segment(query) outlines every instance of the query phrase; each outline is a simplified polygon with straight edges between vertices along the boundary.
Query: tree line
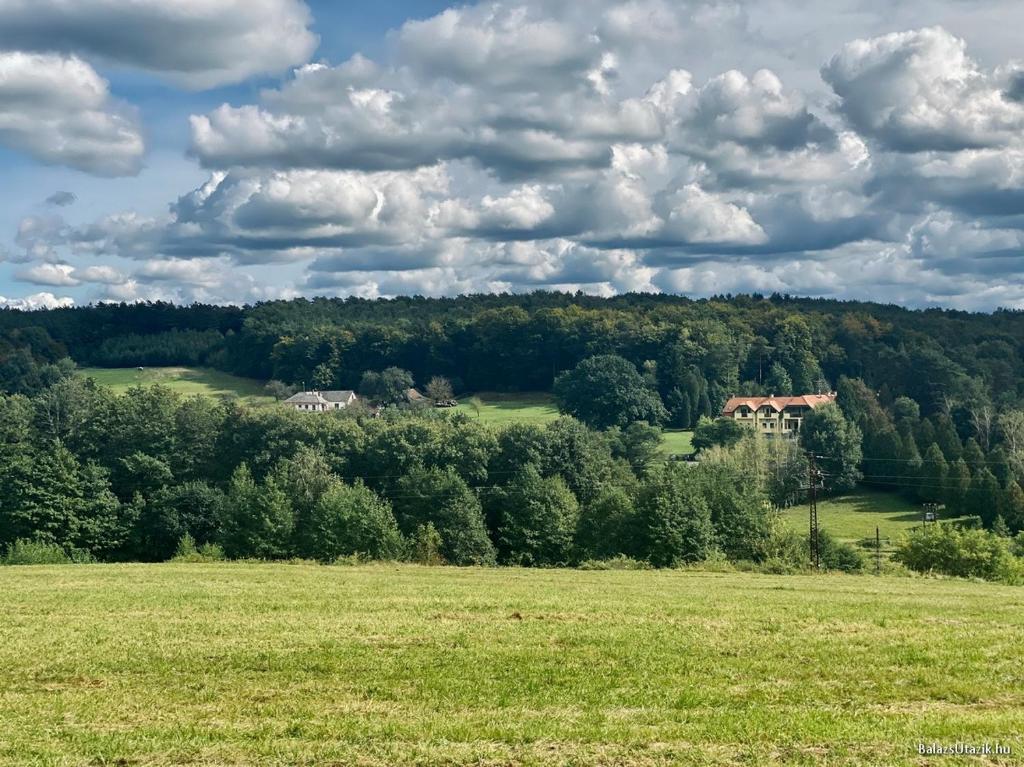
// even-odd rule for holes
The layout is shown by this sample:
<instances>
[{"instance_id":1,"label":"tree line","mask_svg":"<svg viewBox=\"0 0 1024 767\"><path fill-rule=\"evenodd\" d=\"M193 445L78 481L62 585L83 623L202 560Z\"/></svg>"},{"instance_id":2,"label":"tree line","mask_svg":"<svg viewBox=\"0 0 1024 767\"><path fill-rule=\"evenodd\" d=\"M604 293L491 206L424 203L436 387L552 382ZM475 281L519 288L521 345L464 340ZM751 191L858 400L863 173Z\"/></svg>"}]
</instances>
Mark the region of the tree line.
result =
<instances>
[{"instance_id":1,"label":"tree line","mask_svg":"<svg viewBox=\"0 0 1024 767\"><path fill-rule=\"evenodd\" d=\"M182 540L219 546L230 557L335 559L352 555L380 558L432 557L453 564L553 566L621 556L665 566L700 561L717 554L739 561L799 564L806 556L806 542L780 525L772 502L794 489L774 486L775 467L799 459L795 444L718 448L700 467L666 461L659 455L657 429L640 422L598 431L569 416L541 425L518 423L491 427L463 414L391 407L376 418L360 410L313 416L276 407L250 408L239 403L179 395L163 387L135 388L120 396L79 377L67 377L33 396L9 395L0 399L0 549L20 541L40 541L102 560L163 560L173 555ZM741 450L762 450L763 475L750 475Z\"/></svg>"},{"instance_id":2,"label":"tree line","mask_svg":"<svg viewBox=\"0 0 1024 767\"><path fill-rule=\"evenodd\" d=\"M158 303L92 306L36 312L0 310L0 337L12 340L8 347L0 343L0 371L14 349L26 348L25 334L34 334L29 355L42 364L70 355L80 364L115 365L199 364L250 377L327 388L356 389L363 373L401 367L422 382L434 375L447 377L457 390L551 391L558 376L589 357L610 353L625 358L655 385L671 426L690 429L703 417L714 417L729 394L807 394L836 384L842 376L859 379L888 402L901 395L916 401L925 416L947 411L960 427L980 408L1012 408L1024 392L1024 315L1015 311L976 314L947 310L916 311L869 303L754 295L692 300L677 296L627 294L611 298L542 292L525 295L482 295L443 299L409 297L381 300L323 298L268 302L246 307L176 306ZM8 391L28 391L32 388L0 375L0 386Z\"/></svg>"}]
</instances>

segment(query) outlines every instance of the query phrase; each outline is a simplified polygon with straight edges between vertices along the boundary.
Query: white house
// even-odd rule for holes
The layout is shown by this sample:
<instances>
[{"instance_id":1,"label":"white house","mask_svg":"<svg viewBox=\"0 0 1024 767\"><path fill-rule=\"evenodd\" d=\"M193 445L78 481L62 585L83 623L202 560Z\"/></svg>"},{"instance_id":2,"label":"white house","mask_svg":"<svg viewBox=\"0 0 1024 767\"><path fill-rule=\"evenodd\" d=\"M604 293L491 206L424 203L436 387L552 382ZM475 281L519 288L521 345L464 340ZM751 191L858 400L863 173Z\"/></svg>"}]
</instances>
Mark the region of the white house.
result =
<instances>
[{"instance_id":1,"label":"white house","mask_svg":"<svg viewBox=\"0 0 1024 767\"><path fill-rule=\"evenodd\" d=\"M333 391L309 391L298 393L287 399L284 404L304 412L324 412L343 409L354 403L357 399L355 392L350 390L337 390Z\"/></svg>"}]
</instances>

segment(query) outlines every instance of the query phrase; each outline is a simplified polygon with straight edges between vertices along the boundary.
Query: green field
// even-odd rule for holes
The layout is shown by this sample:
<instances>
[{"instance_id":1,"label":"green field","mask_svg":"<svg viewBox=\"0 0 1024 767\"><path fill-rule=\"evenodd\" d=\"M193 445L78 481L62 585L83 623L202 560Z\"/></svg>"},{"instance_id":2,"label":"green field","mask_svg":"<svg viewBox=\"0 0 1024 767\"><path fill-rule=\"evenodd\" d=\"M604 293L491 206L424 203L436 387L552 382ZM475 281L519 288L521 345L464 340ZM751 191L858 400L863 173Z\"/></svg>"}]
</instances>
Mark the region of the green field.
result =
<instances>
[{"instance_id":1,"label":"green field","mask_svg":"<svg viewBox=\"0 0 1024 767\"><path fill-rule=\"evenodd\" d=\"M876 525L884 542L893 540L910 528L921 524L922 508L897 494L865 489L861 489L854 493L820 501L818 505L819 526L841 540L855 541L867 538L874 539ZM801 531L806 531L808 524L808 506L800 505L783 512L787 521Z\"/></svg>"},{"instance_id":2,"label":"green field","mask_svg":"<svg viewBox=\"0 0 1024 767\"><path fill-rule=\"evenodd\" d=\"M662 446L663 452L670 454L680 454L685 455L693 452L692 438L694 432L675 429L668 429L663 432L663 437Z\"/></svg>"},{"instance_id":3,"label":"green field","mask_svg":"<svg viewBox=\"0 0 1024 767\"><path fill-rule=\"evenodd\" d=\"M516 393L481 392L474 396L482 402L479 415L470 403L472 397L468 396L460 398L457 410L483 422L492 423L526 422L542 424L557 418L559 414L552 395L542 392Z\"/></svg>"},{"instance_id":4,"label":"green field","mask_svg":"<svg viewBox=\"0 0 1024 767\"><path fill-rule=\"evenodd\" d=\"M598 571L429 568L379 565L354 568L277 564L0 567L0 764L7 765L743 765L939 765L916 754L917 742L1003 743L1024 754L1024 669L1020 662L1024 629L1024 589L972 582L828 575L780 576L674 571ZM1012 764L1014 758L971 761L945 757L940 764Z\"/></svg>"},{"instance_id":5,"label":"green field","mask_svg":"<svg viewBox=\"0 0 1024 767\"><path fill-rule=\"evenodd\" d=\"M80 374L93 378L100 384L120 394L135 386L162 385L186 395L227 396L235 395L254 404L274 401L265 395L262 384L258 381L239 377L211 369L180 367L153 367L140 370L136 368L81 368Z\"/></svg>"},{"instance_id":6,"label":"green field","mask_svg":"<svg viewBox=\"0 0 1024 767\"><path fill-rule=\"evenodd\" d=\"M478 414L471 404L469 396L460 398L457 410L483 422L499 424L518 422L542 424L558 418L559 414L552 395L543 392L527 393L504 393L482 392L475 396L483 403ZM688 454L692 452L692 431L673 430L665 430L663 437L662 451L667 454Z\"/></svg>"}]
</instances>

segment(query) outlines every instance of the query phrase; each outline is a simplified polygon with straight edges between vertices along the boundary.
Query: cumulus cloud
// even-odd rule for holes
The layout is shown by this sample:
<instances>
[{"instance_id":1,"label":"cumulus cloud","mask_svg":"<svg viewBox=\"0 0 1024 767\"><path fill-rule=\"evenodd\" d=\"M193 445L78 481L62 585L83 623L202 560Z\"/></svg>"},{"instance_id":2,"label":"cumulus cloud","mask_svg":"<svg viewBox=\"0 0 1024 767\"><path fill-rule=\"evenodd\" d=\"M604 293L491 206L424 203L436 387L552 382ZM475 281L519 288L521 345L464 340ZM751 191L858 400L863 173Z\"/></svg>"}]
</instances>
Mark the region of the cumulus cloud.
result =
<instances>
[{"instance_id":1,"label":"cumulus cloud","mask_svg":"<svg viewBox=\"0 0 1024 767\"><path fill-rule=\"evenodd\" d=\"M0 4L0 47L46 52L59 51L151 71L190 88L204 88L241 81L255 74L279 72L306 61L316 47L317 38L309 29L312 19L302 0L142 0L3 0Z\"/></svg>"},{"instance_id":2,"label":"cumulus cloud","mask_svg":"<svg viewBox=\"0 0 1024 767\"><path fill-rule=\"evenodd\" d=\"M73 306L75 302L71 297L58 297L49 292L42 292L19 298L8 298L0 295L0 306L8 308L27 311L32 310L61 308Z\"/></svg>"},{"instance_id":3,"label":"cumulus cloud","mask_svg":"<svg viewBox=\"0 0 1024 767\"><path fill-rule=\"evenodd\" d=\"M44 163L64 165L100 175L112 176L135 175L140 168L144 145L137 121L127 108L115 104L110 97L107 83L87 63L75 57L17 52L0 52L0 144L26 152Z\"/></svg>"},{"instance_id":4,"label":"cumulus cloud","mask_svg":"<svg viewBox=\"0 0 1024 767\"><path fill-rule=\"evenodd\" d=\"M1008 93L1003 78L983 70L967 54L965 42L944 29L936 27L855 40L845 45L823 68L822 75L839 97L841 112L860 133L895 151L912 152L931 150L957 151L1002 145L1012 139L1024 126L1024 107L1012 98L1013 85Z\"/></svg>"},{"instance_id":5,"label":"cumulus cloud","mask_svg":"<svg viewBox=\"0 0 1024 767\"><path fill-rule=\"evenodd\" d=\"M304 293L374 296L560 288L606 294L630 290L667 290L701 294L757 290L975 307L1024 306L1018 255L1024 243L1024 66L965 42L958 27L893 28L870 2L846 3L872 22L822 6L795 11L781 4L692 0L611 0L582 4L521 0L464 4L391 32L381 56L305 64L257 95L192 116L191 154L211 172L208 181L177 197L164 213L115 211L89 223L68 223L53 204L22 221L16 239L23 280L73 287L92 298L242 301ZM232 78L260 55L250 51L235 70L205 63L165 66L122 57L119 61L201 85L211 71ZM901 9L891 14L932 24L935 15ZM256 15L298 4L253 2ZM943 1L947 19L965 17ZM806 31L827 25L828 33L810 38ZM190 0L197 8L231 5ZM844 24L818 24L819 15Z\"/></svg>"},{"instance_id":6,"label":"cumulus cloud","mask_svg":"<svg viewBox=\"0 0 1024 767\"><path fill-rule=\"evenodd\" d=\"M71 287L79 285L80 281L73 276L74 267L68 264L57 264L45 263L23 269L15 274L17 278L23 281L38 285Z\"/></svg>"}]
</instances>

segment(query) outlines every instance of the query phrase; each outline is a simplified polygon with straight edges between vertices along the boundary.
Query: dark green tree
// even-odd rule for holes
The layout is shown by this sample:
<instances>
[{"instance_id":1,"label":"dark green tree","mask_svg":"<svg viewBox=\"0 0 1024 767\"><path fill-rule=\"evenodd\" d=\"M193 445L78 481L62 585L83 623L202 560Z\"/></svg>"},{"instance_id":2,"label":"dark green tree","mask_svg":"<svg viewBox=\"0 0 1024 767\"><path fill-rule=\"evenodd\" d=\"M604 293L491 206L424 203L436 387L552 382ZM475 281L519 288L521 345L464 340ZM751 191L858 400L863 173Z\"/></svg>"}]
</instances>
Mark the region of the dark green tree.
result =
<instances>
[{"instance_id":1,"label":"dark green tree","mask_svg":"<svg viewBox=\"0 0 1024 767\"><path fill-rule=\"evenodd\" d=\"M443 543L441 552L447 562L456 565L493 565L496 557L494 546L488 535L480 502L462 478L450 469L416 467L399 480L390 495L400 529L408 535L413 535L420 526L430 523L441 536Z\"/></svg>"},{"instance_id":2,"label":"dark green tree","mask_svg":"<svg viewBox=\"0 0 1024 767\"><path fill-rule=\"evenodd\" d=\"M749 428L731 418L722 417L714 420L702 419L698 424L692 439L693 448L698 451L715 446L732 447L749 434Z\"/></svg>"},{"instance_id":3,"label":"dark green tree","mask_svg":"<svg viewBox=\"0 0 1024 767\"><path fill-rule=\"evenodd\" d=\"M580 559L607 559L621 554L635 555L637 546L637 521L634 500L626 488L610 486L602 489L592 501L581 508L577 527L576 540Z\"/></svg>"},{"instance_id":4,"label":"dark green tree","mask_svg":"<svg viewBox=\"0 0 1024 767\"><path fill-rule=\"evenodd\" d=\"M359 385L359 392L373 402L377 404L403 404L408 401L407 392L413 387L414 383L412 374L405 370L393 366L387 368L380 372L370 371L364 373Z\"/></svg>"},{"instance_id":5,"label":"dark green tree","mask_svg":"<svg viewBox=\"0 0 1024 767\"><path fill-rule=\"evenodd\" d=\"M818 407L808 413L803 420L800 433L801 445L809 452L817 456L819 465L825 474L825 489L830 492L839 492L853 489L861 477L860 466L862 455L860 430L855 424L848 422L837 405L827 404Z\"/></svg>"},{"instance_id":6,"label":"dark green tree","mask_svg":"<svg viewBox=\"0 0 1024 767\"><path fill-rule=\"evenodd\" d=\"M405 547L390 505L380 498L358 480L353 486L335 482L315 503L308 521L309 533L303 555L329 563L341 556L360 554L375 559L397 559Z\"/></svg>"},{"instance_id":7,"label":"dark green tree","mask_svg":"<svg viewBox=\"0 0 1024 767\"><path fill-rule=\"evenodd\" d=\"M223 548L228 555L235 558L246 557L265 559L281 559L292 555L291 542L294 525L294 515L289 500L270 476L263 483L257 483L246 465L242 463L233 474L228 488L221 527Z\"/></svg>"},{"instance_id":8,"label":"dark green tree","mask_svg":"<svg viewBox=\"0 0 1024 767\"><path fill-rule=\"evenodd\" d=\"M496 517L498 521L497 534L499 558L502 563L524 565L565 565L572 559L573 539L579 516L579 507L576 499L560 477L542 477L535 467L529 466L518 474L504 487L495 491Z\"/></svg>"},{"instance_id":9,"label":"dark green tree","mask_svg":"<svg viewBox=\"0 0 1024 767\"><path fill-rule=\"evenodd\" d=\"M946 498L948 490L948 476L949 468L941 449L937 443L932 443L921 460L920 475L920 483L918 489L918 497L922 502L943 503Z\"/></svg>"},{"instance_id":10,"label":"dark green tree","mask_svg":"<svg viewBox=\"0 0 1024 767\"><path fill-rule=\"evenodd\" d=\"M573 370L562 374L555 380L554 391L560 410L596 428L623 427L635 421L644 421L658 425L666 420L667 413L656 391L651 389L632 363L617 355L599 355L585 359Z\"/></svg>"},{"instance_id":11,"label":"dark green tree","mask_svg":"<svg viewBox=\"0 0 1024 767\"><path fill-rule=\"evenodd\" d=\"M714 542L714 531L708 506L698 479L689 467L668 463L651 474L641 487L637 507L637 515L642 555L657 567L671 567L679 564L704 560L711 553Z\"/></svg>"}]
</instances>

